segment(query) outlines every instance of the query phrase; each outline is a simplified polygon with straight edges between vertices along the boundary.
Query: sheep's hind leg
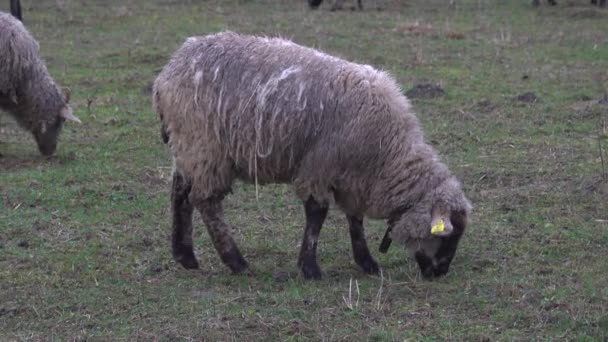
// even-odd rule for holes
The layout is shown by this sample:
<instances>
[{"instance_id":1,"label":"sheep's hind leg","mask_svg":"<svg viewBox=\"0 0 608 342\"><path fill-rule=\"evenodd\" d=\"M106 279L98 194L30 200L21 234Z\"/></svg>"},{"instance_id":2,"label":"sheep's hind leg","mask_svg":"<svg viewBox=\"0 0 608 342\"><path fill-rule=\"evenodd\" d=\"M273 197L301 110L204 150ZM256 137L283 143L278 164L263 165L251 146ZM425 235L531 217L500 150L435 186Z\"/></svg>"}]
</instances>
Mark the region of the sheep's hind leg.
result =
<instances>
[{"instance_id":1,"label":"sheep's hind leg","mask_svg":"<svg viewBox=\"0 0 608 342\"><path fill-rule=\"evenodd\" d=\"M248 264L240 252L234 240L231 235L231 228L224 220L224 216L222 204L223 196L217 196L204 200L196 201L196 206L200 213L210 235L215 248L224 264L228 266L234 273L240 273L244 271L248 268Z\"/></svg>"},{"instance_id":2,"label":"sheep's hind leg","mask_svg":"<svg viewBox=\"0 0 608 342\"><path fill-rule=\"evenodd\" d=\"M199 266L193 251L192 226L192 217L193 207L189 199L191 185L179 172L175 171L173 175L171 199L171 206L173 218L172 226L172 250L174 259L187 269L197 269Z\"/></svg>"},{"instance_id":3,"label":"sheep's hind leg","mask_svg":"<svg viewBox=\"0 0 608 342\"><path fill-rule=\"evenodd\" d=\"M371 255L368 248L364 232L363 222L362 218L354 216L347 215L347 219L349 224L349 229L354 258L357 264L368 274L375 274L379 273L379 267L378 265Z\"/></svg>"},{"instance_id":4,"label":"sheep's hind leg","mask_svg":"<svg viewBox=\"0 0 608 342\"><path fill-rule=\"evenodd\" d=\"M323 223L327 215L328 209L327 207L323 207L311 197L305 202L306 225L300 253L298 261L298 265L303 273L304 278L309 279L321 279L322 276L320 268L316 260L316 253L319 234Z\"/></svg>"}]
</instances>

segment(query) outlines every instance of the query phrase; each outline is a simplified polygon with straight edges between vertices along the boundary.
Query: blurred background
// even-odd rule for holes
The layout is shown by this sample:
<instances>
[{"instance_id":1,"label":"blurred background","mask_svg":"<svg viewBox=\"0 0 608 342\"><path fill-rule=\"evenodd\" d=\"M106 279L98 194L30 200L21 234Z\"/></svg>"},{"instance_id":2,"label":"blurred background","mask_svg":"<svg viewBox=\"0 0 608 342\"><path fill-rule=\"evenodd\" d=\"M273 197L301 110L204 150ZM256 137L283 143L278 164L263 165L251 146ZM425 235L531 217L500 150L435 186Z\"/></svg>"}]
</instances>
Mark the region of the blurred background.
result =
<instances>
[{"instance_id":1,"label":"blurred background","mask_svg":"<svg viewBox=\"0 0 608 342\"><path fill-rule=\"evenodd\" d=\"M72 106L83 125L66 125L55 157L41 158L31 135L19 128L7 114L0 117L0 340L161 340L165 341L342 340L564 340L599 341L608 339L608 71L608 11L585 0L560 0L555 7L544 1L534 7L532 1L428 0L363 0L361 11L355 1L343 0L343 9L332 11L334 0L326 0L314 11L305 0L226 0L22 1L23 21L40 44L41 53L55 81L72 89ZM431 282L420 279L416 265L397 244L385 255L376 251L385 230L384 222L366 221L368 243L383 270L381 278L362 274L352 260L346 221L340 212L332 209L320 236L319 263L325 273L322 281L303 281L295 265L304 223L303 207L285 184L262 187L257 198L253 186L239 183L225 202L227 220L235 226L238 245L253 268L253 274L235 276L221 263L198 216L195 220L195 250L202 264L199 271L186 271L172 261L170 250L169 184L172 164L150 101L152 82L173 51L188 37L226 30L280 37L359 63L369 64L392 74L412 101L428 140L462 182L476 209L447 277ZM9 1L0 4L0 10L9 11Z\"/></svg>"}]
</instances>

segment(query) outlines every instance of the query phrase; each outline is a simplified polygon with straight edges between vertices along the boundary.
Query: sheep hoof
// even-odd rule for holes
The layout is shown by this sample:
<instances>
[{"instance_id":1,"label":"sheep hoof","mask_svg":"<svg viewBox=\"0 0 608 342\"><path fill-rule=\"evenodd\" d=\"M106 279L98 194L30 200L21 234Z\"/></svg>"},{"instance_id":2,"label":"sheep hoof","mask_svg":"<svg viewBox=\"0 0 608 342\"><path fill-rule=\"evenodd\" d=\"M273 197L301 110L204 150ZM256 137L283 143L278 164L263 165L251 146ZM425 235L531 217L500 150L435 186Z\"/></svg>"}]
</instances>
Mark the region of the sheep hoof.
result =
<instances>
[{"instance_id":1,"label":"sheep hoof","mask_svg":"<svg viewBox=\"0 0 608 342\"><path fill-rule=\"evenodd\" d=\"M238 250L234 249L221 256L225 264L230 268L233 273L237 274L242 273L247 270L249 266L247 262Z\"/></svg>"},{"instance_id":2,"label":"sheep hoof","mask_svg":"<svg viewBox=\"0 0 608 342\"><path fill-rule=\"evenodd\" d=\"M231 270L234 274L239 274L243 273L248 270L248 266L249 267L247 262L243 260L243 262L241 263L233 263L228 265Z\"/></svg>"},{"instance_id":3,"label":"sheep hoof","mask_svg":"<svg viewBox=\"0 0 608 342\"><path fill-rule=\"evenodd\" d=\"M181 255L179 256L175 256L175 260L181 264L185 269L197 269L199 268L199 264L194 255Z\"/></svg>"},{"instance_id":4,"label":"sheep hoof","mask_svg":"<svg viewBox=\"0 0 608 342\"><path fill-rule=\"evenodd\" d=\"M316 263L314 264L302 264L301 269L303 275L305 279L311 279L318 280L322 279L322 273L318 265Z\"/></svg>"},{"instance_id":5,"label":"sheep hoof","mask_svg":"<svg viewBox=\"0 0 608 342\"><path fill-rule=\"evenodd\" d=\"M432 259L421 252L418 252L414 255L420 269L423 279L429 280L443 276L447 274L449 269L449 263L443 263L435 264Z\"/></svg>"},{"instance_id":6,"label":"sheep hoof","mask_svg":"<svg viewBox=\"0 0 608 342\"><path fill-rule=\"evenodd\" d=\"M370 274L379 274L379 267L377 263L370 257L364 260L357 261L357 263L362 269L365 273Z\"/></svg>"}]
</instances>

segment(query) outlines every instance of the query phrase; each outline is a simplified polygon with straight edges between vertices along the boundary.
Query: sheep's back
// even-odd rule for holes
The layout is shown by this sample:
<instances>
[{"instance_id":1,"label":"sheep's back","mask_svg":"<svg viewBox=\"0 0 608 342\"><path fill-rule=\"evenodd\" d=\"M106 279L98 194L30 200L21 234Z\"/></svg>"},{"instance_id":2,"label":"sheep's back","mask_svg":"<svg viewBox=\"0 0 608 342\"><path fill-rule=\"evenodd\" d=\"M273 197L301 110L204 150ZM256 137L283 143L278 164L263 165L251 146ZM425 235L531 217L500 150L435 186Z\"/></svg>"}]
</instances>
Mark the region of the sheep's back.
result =
<instances>
[{"instance_id":1,"label":"sheep's back","mask_svg":"<svg viewBox=\"0 0 608 342\"><path fill-rule=\"evenodd\" d=\"M39 64L38 49L38 44L21 22L8 13L0 12L0 92L7 94L15 90L15 88L21 86L24 80L35 66Z\"/></svg>"},{"instance_id":2,"label":"sheep's back","mask_svg":"<svg viewBox=\"0 0 608 342\"><path fill-rule=\"evenodd\" d=\"M402 97L390 77L370 67L348 62L279 38L264 38L244 36L232 33L223 33L209 36L189 38L176 53L161 73L156 83L160 89L171 89L171 101L166 107L176 113L164 121L171 134L194 135L216 159L220 153L231 160L239 177L264 182L291 181L306 156L316 150L328 150L339 144L340 134L354 121L363 126L366 117L375 114L368 111L374 87L384 87L387 83L396 96ZM323 161L316 157L315 162ZM191 145L180 148L188 149Z\"/></svg>"}]
</instances>

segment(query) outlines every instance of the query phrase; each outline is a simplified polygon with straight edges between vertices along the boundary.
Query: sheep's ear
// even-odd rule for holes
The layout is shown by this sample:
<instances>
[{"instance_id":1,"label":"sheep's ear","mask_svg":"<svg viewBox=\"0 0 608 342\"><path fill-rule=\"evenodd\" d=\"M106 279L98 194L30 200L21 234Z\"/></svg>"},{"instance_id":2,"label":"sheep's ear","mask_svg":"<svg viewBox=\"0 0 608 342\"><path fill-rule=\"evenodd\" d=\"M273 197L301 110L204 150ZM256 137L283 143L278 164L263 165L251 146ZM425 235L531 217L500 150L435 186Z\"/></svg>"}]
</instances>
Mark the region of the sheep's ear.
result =
<instances>
[{"instance_id":1,"label":"sheep's ear","mask_svg":"<svg viewBox=\"0 0 608 342\"><path fill-rule=\"evenodd\" d=\"M68 121L75 121L73 122L81 123L80 119L77 118L73 113L71 108L67 106L61 110L60 115L63 118Z\"/></svg>"},{"instance_id":2,"label":"sheep's ear","mask_svg":"<svg viewBox=\"0 0 608 342\"><path fill-rule=\"evenodd\" d=\"M435 205L434 204L431 216L431 225L430 230L432 235L439 236L449 236L453 231L453 227L450 218L450 213L447 207L443 203L439 203Z\"/></svg>"},{"instance_id":3,"label":"sheep's ear","mask_svg":"<svg viewBox=\"0 0 608 342\"><path fill-rule=\"evenodd\" d=\"M68 103L69 103L71 95L71 89L68 87L62 87L62 90L65 102Z\"/></svg>"}]
</instances>

